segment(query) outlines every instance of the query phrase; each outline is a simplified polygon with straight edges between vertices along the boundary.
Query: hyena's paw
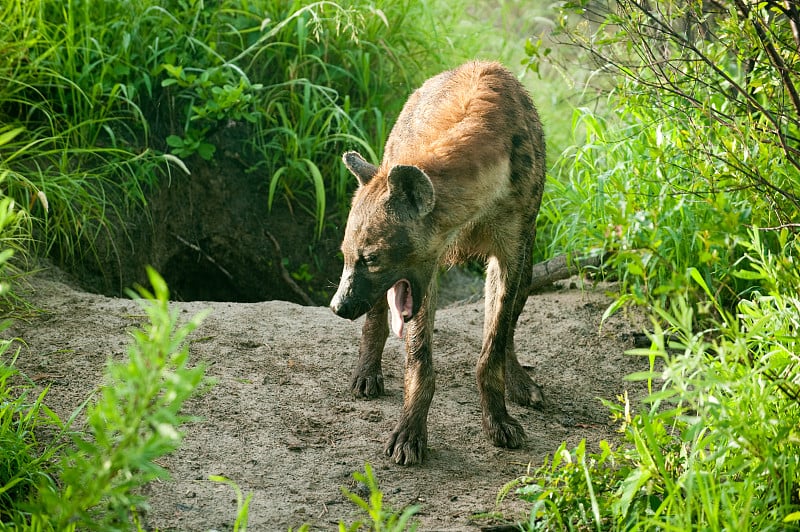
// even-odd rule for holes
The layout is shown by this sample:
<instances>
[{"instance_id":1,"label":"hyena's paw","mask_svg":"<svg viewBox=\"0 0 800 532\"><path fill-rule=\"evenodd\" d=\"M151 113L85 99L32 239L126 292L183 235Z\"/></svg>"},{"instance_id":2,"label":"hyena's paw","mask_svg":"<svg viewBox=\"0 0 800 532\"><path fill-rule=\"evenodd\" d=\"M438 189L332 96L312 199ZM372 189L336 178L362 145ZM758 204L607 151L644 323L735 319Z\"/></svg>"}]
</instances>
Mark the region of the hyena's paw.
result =
<instances>
[{"instance_id":1,"label":"hyena's paw","mask_svg":"<svg viewBox=\"0 0 800 532\"><path fill-rule=\"evenodd\" d=\"M491 415L483 417L483 424L484 430L493 445L500 447L516 449L520 447L524 442L526 437L523 429L519 422L506 414L502 419Z\"/></svg>"},{"instance_id":2,"label":"hyena's paw","mask_svg":"<svg viewBox=\"0 0 800 532\"><path fill-rule=\"evenodd\" d=\"M400 423L395 429L384 447L385 454L391 457L398 465L412 465L422 463L427 452L427 436L426 431Z\"/></svg>"},{"instance_id":3,"label":"hyena's paw","mask_svg":"<svg viewBox=\"0 0 800 532\"><path fill-rule=\"evenodd\" d=\"M358 398L372 398L380 396L384 394L384 379L381 372L368 374L366 372L356 371L351 378L351 390L354 396Z\"/></svg>"},{"instance_id":4,"label":"hyena's paw","mask_svg":"<svg viewBox=\"0 0 800 532\"><path fill-rule=\"evenodd\" d=\"M544 399L541 387L536 384L521 365L512 351L508 356L505 371L505 386L508 399L522 406L540 408L543 406Z\"/></svg>"},{"instance_id":5,"label":"hyena's paw","mask_svg":"<svg viewBox=\"0 0 800 532\"><path fill-rule=\"evenodd\" d=\"M542 390L520 366L518 371L507 371L506 378L506 392L508 399L519 405L527 407L540 408L543 406L544 398Z\"/></svg>"}]
</instances>

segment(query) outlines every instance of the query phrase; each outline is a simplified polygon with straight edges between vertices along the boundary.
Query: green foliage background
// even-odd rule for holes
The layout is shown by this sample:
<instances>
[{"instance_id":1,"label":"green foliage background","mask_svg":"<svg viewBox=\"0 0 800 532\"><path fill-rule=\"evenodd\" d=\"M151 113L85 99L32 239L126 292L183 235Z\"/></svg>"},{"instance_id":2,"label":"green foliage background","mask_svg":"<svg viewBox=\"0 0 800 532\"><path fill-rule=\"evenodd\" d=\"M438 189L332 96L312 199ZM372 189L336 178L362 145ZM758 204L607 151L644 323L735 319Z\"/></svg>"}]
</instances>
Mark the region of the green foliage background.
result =
<instances>
[{"instance_id":1,"label":"green foliage background","mask_svg":"<svg viewBox=\"0 0 800 532\"><path fill-rule=\"evenodd\" d=\"M161 1L13 0L0 5L0 292L7 315L24 303L13 296L14 280L26 272L29 255L47 255L66 262L92 260L96 235L115 230L131 209L146 210L148 195L191 165L216 160L220 136L240 131L244 170L263 177L270 205L282 201L314 218L318 235L342 226L353 184L339 160L340 152L356 147L374 162L407 94L427 76L475 56L504 59L512 66L522 63L548 132L551 169L539 222L536 257L602 255L604 262L592 275L618 281L617 299L607 314L634 303L651 317L651 348L631 352L650 361L651 370L628 378L647 381L650 393L645 399L604 398L622 431L619 443L556 449L551 460L502 488L501 496L518 496L532 504L526 529L785 530L800 522L798 334L800 311L797 232L800 206L800 43L796 34L800 16L791 2L563 2L561 11L517 2L388 1L168 0ZM179 443L175 405L131 412L114 407L125 388L107 392L87 412L90 432L65 438L69 423L56 419L44 404L46 393L33 399L13 383L13 345L3 343L0 370L0 517L45 527L133 523L139 501L126 489L162 474L149 460ZM167 370L182 375L181 398L199 383L200 373L185 368L184 354L166 303L166 287L156 281L154 325L160 329L160 351L138 336L130 360L162 360L161 370L139 384L154 393ZM405 523L414 511L383 516L379 487L373 482L370 502L356 501L370 516ZM128 438L129 415L148 418L162 431ZM105 455L115 465L109 476L82 477ZM62 432L51 442L36 441L34 429L48 423ZM106 432L91 421L100 414L119 421ZM86 488L59 495L54 478ZM132 445L133 463L113 450L123 441ZM40 513L19 509L19 500L36 500ZM109 374L123 380L125 368L110 366ZM528 36L527 43L496 35Z\"/></svg>"},{"instance_id":2,"label":"green foliage background","mask_svg":"<svg viewBox=\"0 0 800 532\"><path fill-rule=\"evenodd\" d=\"M148 192L169 182L171 173L185 171L193 157L208 160L215 158L217 137L237 128L245 128L239 149L247 171L262 176L269 190L269 206L279 199L307 212L316 220L318 235L327 223L339 224L345 214L351 181L338 159L343 149L357 147L376 160L392 119L398 113L406 94L429 74L452 64L458 53L439 28L458 14L447 2L381 1L308 2L268 0L101 2L90 0L6 1L0 9L0 139L0 159L5 177L4 193L31 214L39 253L66 261L91 259L97 234L117 227L130 209L144 209Z\"/></svg>"},{"instance_id":3,"label":"green foliage background","mask_svg":"<svg viewBox=\"0 0 800 532\"><path fill-rule=\"evenodd\" d=\"M617 2L565 2L557 35L597 67L595 87L606 97L598 111L584 107L574 110L575 142L554 166L542 212L545 243L552 253L597 254L606 258L601 272L619 281L618 298L606 315L634 302L651 315L650 348L633 350L630 355L647 357L651 370L627 378L646 381L651 394L642 399L605 398L623 436L620 443L603 442L598 450L562 445L548 462L501 489L501 498L513 493L532 504L526 530L791 530L800 520L798 326L798 260L800 97L800 13L787 2L674 2L642 3L622 0ZM547 59L536 45L527 48L534 66Z\"/></svg>"}]
</instances>

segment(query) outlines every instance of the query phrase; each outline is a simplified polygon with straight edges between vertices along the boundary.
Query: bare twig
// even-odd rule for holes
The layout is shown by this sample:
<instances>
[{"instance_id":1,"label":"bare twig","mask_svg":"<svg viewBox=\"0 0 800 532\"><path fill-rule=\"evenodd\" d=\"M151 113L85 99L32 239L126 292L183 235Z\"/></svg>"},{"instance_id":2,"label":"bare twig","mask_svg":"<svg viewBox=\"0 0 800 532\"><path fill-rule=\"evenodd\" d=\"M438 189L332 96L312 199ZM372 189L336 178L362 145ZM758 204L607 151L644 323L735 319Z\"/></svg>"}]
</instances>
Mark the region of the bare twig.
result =
<instances>
[{"instance_id":1,"label":"bare twig","mask_svg":"<svg viewBox=\"0 0 800 532\"><path fill-rule=\"evenodd\" d=\"M175 238L188 247L193 250L201 254L205 259L211 263L223 273L228 279L233 280L233 276L212 257L204 251L197 245L191 243L177 234L172 233Z\"/></svg>"},{"instance_id":2,"label":"bare twig","mask_svg":"<svg viewBox=\"0 0 800 532\"><path fill-rule=\"evenodd\" d=\"M276 261L283 280L289 287L302 301L306 306L316 306L317 304L309 297L307 293L300 288L283 265L282 260L282 254L280 246L276 238L268 231L264 230L265 235L269 238L275 250L278 260Z\"/></svg>"},{"instance_id":3,"label":"bare twig","mask_svg":"<svg viewBox=\"0 0 800 532\"><path fill-rule=\"evenodd\" d=\"M787 224L782 224L778 226L770 227L759 227L758 230L761 231L778 231L784 229L790 229L794 231L800 230L800 223L785 223Z\"/></svg>"},{"instance_id":4,"label":"bare twig","mask_svg":"<svg viewBox=\"0 0 800 532\"><path fill-rule=\"evenodd\" d=\"M779 75L783 84L789 95L797 114L800 115L800 95L791 78L792 73L787 66L782 57L767 34L765 28L766 24L764 20L757 17L753 17L753 27L760 41L772 64L775 68ZM746 16L751 14L750 7L741 0L735 0L736 5L742 12Z\"/></svg>"}]
</instances>

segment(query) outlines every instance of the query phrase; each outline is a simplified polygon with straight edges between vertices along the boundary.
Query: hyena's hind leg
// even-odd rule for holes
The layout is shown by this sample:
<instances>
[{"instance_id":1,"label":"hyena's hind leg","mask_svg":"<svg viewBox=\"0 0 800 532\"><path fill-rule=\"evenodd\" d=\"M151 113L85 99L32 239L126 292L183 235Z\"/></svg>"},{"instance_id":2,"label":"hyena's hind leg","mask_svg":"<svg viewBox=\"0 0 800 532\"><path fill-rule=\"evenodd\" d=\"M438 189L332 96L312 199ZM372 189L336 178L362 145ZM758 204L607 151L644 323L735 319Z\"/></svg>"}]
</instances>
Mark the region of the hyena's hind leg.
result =
<instances>
[{"instance_id":1,"label":"hyena's hind leg","mask_svg":"<svg viewBox=\"0 0 800 532\"><path fill-rule=\"evenodd\" d=\"M506 360L513 333L512 323L516 288L519 286L519 272L516 267L509 267L509 262L505 256L493 256L488 259L486 279L483 345L477 364L477 379L481 400L483 430L495 446L517 448L524 442L525 436L522 426L508 413L505 402Z\"/></svg>"},{"instance_id":2,"label":"hyena's hind leg","mask_svg":"<svg viewBox=\"0 0 800 532\"><path fill-rule=\"evenodd\" d=\"M511 337L508 343L506 354L506 369L505 380L506 392L508 399L522 406L541 407L543 403L543 394L540 386L534 382L519 362L515 350L514 337L518 320L527 300L532 276L532 251L535 235L532 233L526 245L521 268L519 286L514 303L511 328Z\"/></svg>"},{"instance_id":3,"label":"hyena's hind leg","mask_svg":"<svg viewBox=\"0 0 800 532\"><path fill-rule=\"evenodd\" d=\"M372 398L384 394L384 379L382 371L382 355L389 332L388 321L388 304L386 298L380 298L367 314L359 344L359 358L351 378L351 391L355 397Z\"/></svg>"}]
</instances>

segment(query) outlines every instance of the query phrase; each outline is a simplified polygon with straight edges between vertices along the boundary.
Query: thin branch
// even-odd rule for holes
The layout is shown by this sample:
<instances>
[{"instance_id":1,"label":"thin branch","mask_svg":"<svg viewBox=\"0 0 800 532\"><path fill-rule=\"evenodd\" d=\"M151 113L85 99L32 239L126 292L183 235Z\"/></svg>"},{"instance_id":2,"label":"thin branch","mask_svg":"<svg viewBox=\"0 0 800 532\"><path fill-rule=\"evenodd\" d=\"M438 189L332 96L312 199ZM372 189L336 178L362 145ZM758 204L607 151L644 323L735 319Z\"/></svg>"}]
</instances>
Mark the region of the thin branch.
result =
<instances>
[{"instance_id":1,"label":"thin branch","mask_svg":"<svg viewBox=\"0 0 800 532\"><path fill-rule=\"evenodd\" d=\"M179 235L172 233L175 238L181 242L181 243L200 254L208 261L221 271L228 279L233 280L233 276L212 257L205 252L197 245L191 243Z\"/></svg>"},{"instance_id":2,"label":"thin branch","mask_svg":"<svg viewBox=\"0 0 800 532\"><path fill-rule=\"evenodd\" d=\"M753 26L760 41L772 63L776 68L780 76L782 83L789 93L790 98L794 106L796 114L800 115L800 96L790 77L790 71L780 54L775 48L774 43L769 39L765 30L766 25L763 19L757 17L753 17ZM735 0L736 5L747 18L752 13L742 0Z\"/></svg>"},{"instance_id":3,"label":"thin branch","mask_svg":"<svg viewBox=\"0 0 800 532\"><path fill-rule=\"evenodd\" d=\"M791 150L777 118L743 87L738 83L723 69L697 48L695 44L684 38L658 17L651 12L646 4L631 0L631 4L638 8L644 15L660 28L662 32L675 42L690 51L728 84L747 101L749 105L756 109L773 124L779 138L781 146L791 164L800 170L800 161L790 156ZM736 0L739 4L742 0Z\"/></svg>"},{"instance_id":4,"label":"thin branch","mask_svg":"<svg viewBox=\"0 0 800 532\"><path fill-rule=\"evenodd\" d=\"M283 265L282 260L282 254L280 246L276 238L268 231L264 230L265 235L269 238L275 250L277 258L277 263L283 280L287 285L301 300L306 306L316 306L317 304L309 297L307 293L300 288Z\"/></svg>"},{"instance_id":5,"label":"thin branch","mask_svg":"<svg viewBox=\"0 0 800 532\"><path fill-rule=\"evenodd\" d=\"M778 231L784 229L790 229L794 231L800 230L800 223L785 223L787 224L782 224L778 226L764 228L762 227L756 228L760 231ZM751 227L753 226L748 226Z\"/></svg>"}]
</instances>

